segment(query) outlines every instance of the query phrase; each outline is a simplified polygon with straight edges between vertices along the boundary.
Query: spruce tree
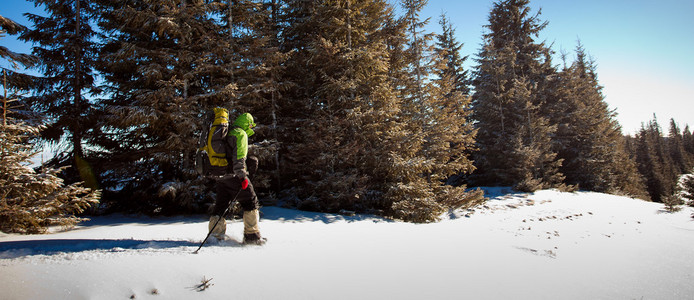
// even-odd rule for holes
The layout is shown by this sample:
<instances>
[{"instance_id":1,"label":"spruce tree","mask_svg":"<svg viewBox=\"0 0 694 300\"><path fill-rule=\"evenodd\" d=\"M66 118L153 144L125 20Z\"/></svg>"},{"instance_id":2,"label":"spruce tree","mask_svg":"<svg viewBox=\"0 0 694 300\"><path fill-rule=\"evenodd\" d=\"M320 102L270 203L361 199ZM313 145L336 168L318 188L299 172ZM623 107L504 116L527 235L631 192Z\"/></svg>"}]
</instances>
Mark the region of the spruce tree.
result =
<instances>
[{"instance_id":1,"label":"spruce tree","mask_svg":"<svg viewBox=\"0 0 694 300\"><path fill-rule=\"evenodd\" d=\"M0 127L0 196L0 231L6 232L29 233L40 233L45 232L48 226L59 225L67 226L75 224L85 218L74 216L99 203L100 192L83 187L81 182L67 185L57 175L63 170L51 168L40 168L37 172L30 167L32 157L36 155L30 141L36 139L42 127L31 126L24 122L3 117Z\"/></svg>"},{"instance_id":2,"label":"spruce tree","mask_svg":"<svg viewBox=\"0 0 694 300\"><path fill-rule=\"evenodd\" d=\"M317 88L315 84L317 74L308 69L307 65L309 52L305 51L314 35L315 18L311 17L315 14L318 1L290 0L281 2L285 5L280 5L278 22L279 36L279 52L290 54L280 75L287 84L287 88L276 105L279 122L279 140L282 146L280 154L287 153L282 156L280 176L283 180L283 188L286 198L296 198L299 191L303 189L307 176L302 165L313 158L296 150L305 143L304 132L312 129L310 122L312 113L309 109L310 101L309 93Z\"/></svg>"},{"instance_id":3,"label":"spruce tree","mask_svg":"<svg viewBox=\"0 0 694 300\"><path fill-rule=\"evenodd\" d=\"M98 24L104 33L104 43L101 48L99 69L105 77L107 97L102 100L102 111L104 115L100 120L97 144L104 150L100 164L106 171L102 183L117 193L115 208L127 210L134 209L151 213L168 213L180 211L201 211L205 204L205 190L199 177L194 173L192 158L197 146L197 136L209 122L208 115L215 106L247 108L241 107L236 99L236 85L231 79L238 66L231 52L230 39L219 37L224 33L218 18L227 7L222 3L184 0L178 1L141 1L120 0L98 2L102 14Z\"/></svg>"},{"instance_id":4,"label":"spruce tree","mask_svg":"<svg viewBox=\"0 0 694 300\"><path fill-rule=\"evenodd\" d=\"M90 99L101 92L95 83L96 77L94 71L96 51L95 32L92 27L95 11L91 2L80 0L47 1L43 0L32 0L36 6L44 6L47 17L28 13L27 17L33 24L33 28L22 33L20 39L34 44L33 53L41 62L36 66L44 76L32 86L33 95L25 99L32 109L41 115L46 123L46 129L42 131L42 138L48 142L57 144L64 140L68 142L67 161L58 162L58 165L70 165L74 168L68 168L70 181L85 180L91 188L97 188L93 173L87 162L89 154L84 145L90 143L89 133L95 126L95 103Z\"/></svg>"},{"instance_id":5,"label":"spruce tree","mask_svg":"<svg viewBox=\"0 0 694 300\"><path fill-rule=\"evenodd\" d=\"M25 67L30 67L34 65L37 61L36 57L32 55L20 53L15 52L3 46L0 46L0 58L6 59L13 67L17 68L20 64ZM0 38L4 38L6 34L16 35L28 29L24 26L0 15Z\"/></svg>"},{"instance_id":6,"label":"spruce tree","mask_svg":"<svg viewBox=\"0 0 694 300\"><path fill-rule=\"evenodd\" d=\"M426 136L422 128L410 122L426 123L420 112L403 109L404 93L398 87L413 86L399 80L410 78L408 70L412 61L408 59L404 21L394 18L393 8L384 1L289 1L287 8L287 26L282 37L284 51L293 53L287 63L286 75L292 86L282 101L283 115L288 116L292 107L294 120L287 123L296 128L286 144L288 178L293 178L289 190L297 195L296 203L301 209L330 211L372 211L402 219L421 222L435 220L448 205L452 206L464 200L464 188L444 187L444 180L451 172L436 166L436 156L425 157L425 144L433 135ZM420 96L432 91L421 76ZM458 156L452 165L464 164L465 157L457 151ZM430 98L421 97L418 106ZM441 153L448 153L449 148L438 145L446 149ZM458 135L463 129L451 132ZM432 151L437 142L431 142Z\"/></svg>"},{"instance_id":7,"label":"spruce tree","mask_svg":"<svg viewBox=\"0 0 694 300\"><path fill-rule=\"evenodd\" d=\"M412 103L420 108L423 108L425 99L428 96L424 88L427 81L427 76L431 73L430 62L426 60L430 55L432 48L431 42L434 38L434 34L424 32L424 28L429 22L430 18L421 19L420 15L423 8L428 4L428 0L402 0L402 5L405 12L404 20L407 26L406 30L409 38L406 51L410 81L405 88L410 90L405 92L406 96L410 98L405 100Z\"/></svg>"},{"instance_id":8,"label":"spruce tree","mask_svg":"<svg viewBox=\"0 0 694 300\"><path fill-rule=\"evenodd\" d=\"M470 157L474 148L476 131L469 119L471 111L467 72L463 67L466 57L461 57L460 52L462 45L456 41L452 25L443 18L441 23L442 27L442 34L437 35L438 42L432 55L434 79L427 85L429 97L427 104L427 119L430 124L425 132L424 157L432 161L431 171L426 173L428 182L433 188L437 201L449 209L474 204L481 199L481 192L465 192L466 186L454 181L459 176L466 176L476 170ZM453 188L443 183L456 183L459 187Z\"/></svg>"},{"instance_id":9,"label":"spruce tree","mask_svg":"<svg viewBox=\"0 0 694 300\"><path fill-rule=\"evenodd\" d=\"M429 59L433 50L431 42L434 37L433 33L426 33L424 28L429 23L429 18L421 19L421 11L427 4L428 0L402 0L401 4L404 14L401 19L401 41L392 41L402 43L392 50L401 51L399 61L391 60L396 64L392 66L394 74L399 78L398 87L398 94L401 104L400 120L404 123L403 132L407 133L402 138L403 149L392 154L394 166L401 171L394 174L401 179L391 178L399 184L392 186L386 194L386 198L391 203L394 216L398 218L420 222L431 221L444 211L444 206L436 201L436 196L432 189L428 179L435 164L434 159L427 159L426 144L428 140L427 136L430 132L426 129L434 124L427 117L427 102L430 98L430 91L427 87L428 77L431 73L431 63ZM394 69L401 66L401 70Z\"/></svg>"},{"instance_id":10,"label":"spruce tree","mask_svg":"<svg viewBox=\"0 0 694 300\"><path fill-rule=\"evenodd\" d=\"M681 176L679 180L678 185L679 196L685 201L687 205L694 207L694 168L689 173Z\"/></svg>"},{"instance_id":11,"label":"spruce tree","mask_svg":"<svg viewBox=\"0 0 694 300\"><path fill-rule=\"evenodd\" d=\"M645 189L639 179L635 163L629 158L621 128L615 118L615 112L609 108L602 94L602 88L599 84L596 71L595 63L589 58L580 42L576 49L576 59L570 66L564 65L564 69L550 80L552 85L550 91L554 101L546 103L546 113L557 127L553 145L563 163L561 171L566 177L565 182L587 190L614 193L624 193L636 196L645 196Z\"/></svg>"},{"instance_id":12,"label":"spruce tree","mask_svg":"<svg viewBox=\"0 0 694 300\"><path fill-rule=\"evenodd\" d=\"M668 196L673 194L675 190L679 173L677 167L672 159L670 154L671 152L669 148L670 146L665 137L663 132L654 114L654 118L651 125L652 140L654 140L654 149L655 155L661 167L661 173L664 180L664 192L663 196Z\"/></svg>"},{"instance_id":13,"label":"spruce tree","mask_svg":"<svg viewBox=\"0 0 694 300\"><path fill-rule=\"evenodd\" d=\"M690 158L690 160L694 165L694 136L690 130L689 126L687 124L684 129L682 134L683 146Z\"/></svg>"},{"instance_id":14,"label":"spruce tree","mask_svg":"<svg viewBox=\"0 0 694 300\"><path fill-rule=\"evenodd\" d=\"M62 180L56 175L63 170L44 167L36 171L30 167L32 157L36 155L32 144L37 138L42 128L14 118L10 106L20 98L18 79L19 75L14 74L15 84L8 84L7 73L3 68L2 84L3 88L2 101L3 112L0 119L0 232L35 233L45 232L48 226L55 225L70 226L84 219L74 216L99 202L100 193L84 187L79 183L64 185ZM16 53L4 47L0 47L0 56L7 59L15 66L19 64L30 66L38 59L34 56ZM17 34L25 28L10 20L0 16L0 39L6 33Z\"/></svg>"},{"instance_id":15,"label":"spruce tree","mask_svg":"<svg viewBox=\"0 0 694 300\"><path fill-rule=\"evenodd\" d=\"M403 154L409 164L410 172L409 176L403 177L402 185L412 190L393 202L394 213L397 217L418 222L435 220L444 210L471 204L480 199L481 194L476 192L465 192L465 185L454 187L446 184L452 175L469 174L474 168L468 157L474 141L474 130L468 122L470 111L465 74L459 52L460 46L452 35L452 27L444 24L444 34L437 36L423 31L428 19L420 20L420 10L426 5L426 1L402 1L405 12L403 19L407 40L404 50L404 83L400 95L403 105L401 116L407 123L406 129L410 136L408 151ZM439 42L435 47L431 42L435 36Z\"/></svg>"},{"instance_id":16,"label":"spruce tree","mask_svg":"<svg viewBox=\"0 0 694 300\"><path fill-rule=\"evenodd\" d=\"M654 119L647 124L643 125L637 137L637 144L635 157L639 172L644 177L647 190L651 200L657 202L662 202L664 197L672 195L676 186L677 175L674 171L674 166L667 150L665 141L663 137L662 131L654 115Z\"/></svg>"},{"instance_id":17,"label":"spruce tree","mask_svg":"<svg viewBox=\"0 0 694 300\"><path fill-rule=\"evenodd\" d=\"M692 166L688 156L684 147L683 135L680 131L678 126L674 119L671 119L668 133L667 142L670 157L673 164L674 172L677 174L683 174L690 170L691 166Z\"/></svg>"},{"instance_id":18,"label":"spruce tree","mask_svg":"<svg viewBox=\"0 0 694 300\"><path fill-rule=\"evenodd\" d=\"M453 84L453 91L466 96L470 96L470 81L468 71L464 68L464 64L467 60L469 56L461 56L461 51L464 45L456 40L456 36L455 29L449 18L444 14L442 14L439 21L442 32L436 35L436 41L435 52L445 64L445 68L440 67L435 70L438 74L439 79L435 79L435 83L438 80L443 80L444 77L449 77Z\"/></svg>"},{"instance_id":19,"label":"spruce tree","mask_svg":"<svg viewBox=\"0 0 694 300\"><path fill-rule=\"evenodd\" d=\"M385 37L386 45L389 56L389 76L391 79L391 84L399 91L404 90L408 80L408 63L407 46L409 39L407 33L407 23L405 18L397 15L392 11L387 15L383 29L383 33Z\"/></svg>"},{"instance_id":20,"label":"spruce tree","mask_svg":"<svg viewBox=\"0 0 694 300\"><path fill-rule=\"evenodd\" d=\"M272 186L274 191L278 191L282 185L280 163L281 139L287 136L287 129L284 125L287 117L279 110L284 94L291 84L284 79L285 65L290 54L281 51L279 38L283 17L282 4L275 0L269 1L229 1L227 9L222 10L225 22L222 27L224 29L222 37L230 41L229 64L237 62L233 76L228 79L238 87L236 100L231 111L241 113L245 111L252 113L259 126L253 139L262 142L251 145L251 155L259 157L261 170L254 180L254 187L260 191Z\"/></svg>"},{"instance_id":21,"label":"spruce tree","mask_svg":"<svg viewBox=\"0 0 694 300\"><path fill-rule=\"evenodd\" d=\"M382 1L343 1L311 2L297 1L289 3L288 21L291 29L284 32L285 47L295 53L288 62L288 77L294 84L290 93L294 95L291 103L302 110L295 117L291 143L287 145L288 161L287 167L296 179L292 187L299 198L299 207L304 209L333 211L348 210L387 209L388 205L378 195L391 180L388 171L388 153L399 145L391 142L391 135L399 134L397 116L398 110L397 99L386 75L388 70L386 49L380 29L383 18L388 11L388 5ZM319 34L308 34L304 30Z\"/></svg>"},{"instance_id":22,"label":"spruce tree","mask_svg":"<svg viewBox=\"0 0 694 300\"><path fill-rule=\"evenodd\" d=\"M37 78L17 71L19 67L29 68L35 65L38 61L37 57L29 54L19 53L0 45L0 57L8 62L11 68L2 68L2 74L0 74L3 88L2 99L2 117L5 121L10 113L10 108L18 104L16 100L24 97L19 93L29 90ZM0 15L0 39L5 37L6 34L15 35L27 30L26 27Z\"/></svg>"},{"instance_id":23,"label":"spruce tree","mask_svg":"<svg viewBox=\"0 0 694 300\"><path fill-rule=\"evenodd\" d=\"M531 15L527 0L507 0L494 3L489 17L488 32L484 34L482 48L478 54L477 65L473 82L475 92L473 96L473 118L478 129L477 144L479 149L474 158L478 170L472 178L476 185L510 185L519 190L532 191L538 189L557 186L563 182L563 176L558 170L562 162L551 148L551 137L556 129L542 112L542 105L547 101L547 94L543 92L547 85L546 79L557 71L551 66L550 49L542 43L534 41L540 31L548 24L539 20L539 13Z\"/></svg>"},{"instance_id":24,"label":"spruce tree","mask_svg":"<svg viewBox=\"0 0 694 300\"><path fill-rule=\"evenodd\" d=\"M635 160L636 160L639 173L644 177L648 193L650 197L650 200L659 201L661 196L664 194L663 185L664 180L659 172L661 167L657 163L655 156L652 150L653 146L652 147L653 142L650 140L648 132L644 124L642 127L636 137Z\"/></svg>"}]
</instances>

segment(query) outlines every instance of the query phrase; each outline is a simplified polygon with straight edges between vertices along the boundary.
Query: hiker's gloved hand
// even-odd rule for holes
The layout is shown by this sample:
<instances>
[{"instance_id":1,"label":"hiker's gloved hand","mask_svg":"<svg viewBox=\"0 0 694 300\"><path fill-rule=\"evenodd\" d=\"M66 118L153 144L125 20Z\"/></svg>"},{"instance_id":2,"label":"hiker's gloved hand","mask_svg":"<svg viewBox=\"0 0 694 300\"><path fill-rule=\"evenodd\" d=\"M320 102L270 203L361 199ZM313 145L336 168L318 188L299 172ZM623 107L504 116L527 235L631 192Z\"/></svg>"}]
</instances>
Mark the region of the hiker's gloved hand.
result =
<instances>
[{"instance_id":1,"label":"hiker's gloved hand","mask_svg":"<svg viewBox=\"0 0 694 300\"><path fill-rule=\"evenodd\" d=\"M244 177L240 179L241 183L241 188L244 190L248 188L249 183L249 179L246 177Z\"/></svg>"}]
</instances>

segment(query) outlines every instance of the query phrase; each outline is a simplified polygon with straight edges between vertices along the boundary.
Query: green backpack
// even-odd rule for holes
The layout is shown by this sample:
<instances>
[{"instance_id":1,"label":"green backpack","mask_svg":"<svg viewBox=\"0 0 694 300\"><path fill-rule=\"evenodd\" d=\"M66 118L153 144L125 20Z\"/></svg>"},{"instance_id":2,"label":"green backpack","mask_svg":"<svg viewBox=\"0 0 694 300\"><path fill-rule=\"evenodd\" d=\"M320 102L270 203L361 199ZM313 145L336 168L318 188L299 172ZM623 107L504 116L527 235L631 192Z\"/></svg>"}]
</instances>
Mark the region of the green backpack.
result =
<instances>
[{"instance_id":1,"label":"green backpack","mask_svg":"<svg viewBox=\"0 0 694 300\"><path fill-rule=\"evenodd\" d=\"M203 131L199 138L198 148L195 157L195 168L198 173L203 176L221 176L225 175L228 168L228 163L226 157L227 148L225 139L228 134L229 127L228 110L221 108L214 108L215 116L214 121L207 130Z\"/></svg>"}]
</instances>

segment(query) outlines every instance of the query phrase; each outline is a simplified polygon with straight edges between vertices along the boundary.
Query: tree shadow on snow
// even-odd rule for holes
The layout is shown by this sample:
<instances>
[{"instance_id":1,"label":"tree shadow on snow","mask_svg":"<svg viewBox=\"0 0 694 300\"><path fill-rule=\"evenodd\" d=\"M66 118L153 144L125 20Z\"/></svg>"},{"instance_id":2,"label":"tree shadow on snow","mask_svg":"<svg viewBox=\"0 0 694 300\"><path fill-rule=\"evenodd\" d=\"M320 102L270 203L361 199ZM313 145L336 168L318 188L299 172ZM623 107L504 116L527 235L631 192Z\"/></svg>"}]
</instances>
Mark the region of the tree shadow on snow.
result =
<instances>
[{"instance_id":1,"label":"tree shadow on snow","mask_svg":"<svg viewBox=\"0 0 694 300\"><path fill-rule=\"evenodd\" d=\"M328 224L342 221L349 222L365 221L382 222L390 222L392 221L373 215L363 215L359 214L349 215L313 212L275 207L263 207L261 210L261 220L271 220L287 222L296 222L300 223L307 222L321 222Z\"/></svg>"},{"instance_id":2,"label":"tree shadow on snow","mask_svg":"<svg viewBox=\"0 0 694 300\"><path fill-rule=\"evenodd\" d=\"M117 226L129 224L156 225L190 224L197 223L199 222L199 217L195 215L193 216L165 216L157 217L138 215L110 214L110 215L91 217L89 220L79 223L79 227L84 228L97 226L101 227L106 226Z\"/></svg>"},{"instance_id":3,"label":"tree shadow on snow","mask_svg":"<svg viewBox=\"0 0 694 300\"><path fill-rule=\"evenodd\" d=\"M183 247L191 247L198 246L198 243L187 241L168 241L164 240L160 241L152 240L147 241L143 240L123 239L125 240L111 240L105 239L101 240L93 239L51 239L47 240L39 240L17 241L0 242L0 259L9 259L37 255L53 255L61 253L75 253L89 251L99 250L111 252L118 252L127 250L150 249L163 249Z\"/></svg>"},{"instance_id":4,"label":"tree shadow on snow","mask_svg":"<svg viewBox=\"0 0 694 300\"><path fill-rule=\"evenodd\" d=\"M504 200L509 197L527 197L530 193L516 191L509 187L478 187L484 191L484 196L490 200Z\"/></svg>"}]
</instances>

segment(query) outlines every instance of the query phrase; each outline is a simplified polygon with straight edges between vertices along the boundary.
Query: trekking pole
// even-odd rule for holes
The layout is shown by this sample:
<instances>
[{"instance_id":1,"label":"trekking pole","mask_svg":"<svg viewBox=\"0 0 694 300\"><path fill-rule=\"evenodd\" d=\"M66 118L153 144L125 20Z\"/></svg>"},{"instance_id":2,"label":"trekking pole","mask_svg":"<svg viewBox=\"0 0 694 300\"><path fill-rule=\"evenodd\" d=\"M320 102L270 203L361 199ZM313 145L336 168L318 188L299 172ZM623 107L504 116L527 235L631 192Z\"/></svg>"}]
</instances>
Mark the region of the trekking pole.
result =
<instances>
[{"instance_id":1,"label":"trekking pole","mask_svg":"<svg viewBox=\"0 0 694 300\"><path fill-rule=\"evenodd\" d=\"M214 229L215 229L217 225L226 215L230 210L234 203L235 203L236 199L242 190L243 189L239 189L239 190L234 197L224 212L211 228L208 233L207 235L198 248L198 249L193 252L193 254L197 254L198 252L206 242Z\"/></svg>"},{"instance_id":2,"label":"trekking pole","mask_svg":"<svg viewBox=\"0 0 694 300\"><path fill-rule=\"evenodd\" d=\"M239 190L229 204L229 205L226 209L222 215L215 223L210 230L207 235L198 248L198 249L193 252L193 254L197 254L198 252L206 242L211 234L212 234L212 231L217 225L226 215L231 209L237 198L243 189L239 186ZM250 174L249 181L253 178L257 170L257 159L253 159L255 167L251 170L254 171ZM231 152L226 152L229 153Z\"/></svg>"}]
</instances>

